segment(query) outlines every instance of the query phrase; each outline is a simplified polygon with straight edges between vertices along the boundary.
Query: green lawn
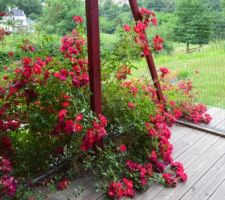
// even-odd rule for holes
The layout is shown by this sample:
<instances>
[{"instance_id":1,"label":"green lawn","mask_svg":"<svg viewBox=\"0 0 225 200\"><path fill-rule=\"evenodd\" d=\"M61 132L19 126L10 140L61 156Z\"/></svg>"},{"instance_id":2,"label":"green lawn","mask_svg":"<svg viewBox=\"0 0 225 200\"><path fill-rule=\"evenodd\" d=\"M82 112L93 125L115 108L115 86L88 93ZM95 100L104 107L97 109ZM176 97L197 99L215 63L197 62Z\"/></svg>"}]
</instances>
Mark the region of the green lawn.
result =
<instances>
[{"instance_id":1,"label":"green lawn","mask_svg":"<svg viewBox=\"0 0 225 200\"><path fill-rule=\"evenodd\" d=\"M180 51L180 45L179 48L179 52L177 51L172 55L159 55L155 56L155 61L157 68L162 66L167 67L177 75L181 77L186 77L192 80L194 85L195 91L199 93L197 100L211 106L216 106L225 108L225 42L217 42L203 47L203 49L199 52L192 53L188 54ZM148 75L147 70L146 63L144 59L140 61L134 61L138 68L138 69L134 71L133 75L139 77ZM186 45L183 45L184 50Z\"/></svg>"}]
</instances>

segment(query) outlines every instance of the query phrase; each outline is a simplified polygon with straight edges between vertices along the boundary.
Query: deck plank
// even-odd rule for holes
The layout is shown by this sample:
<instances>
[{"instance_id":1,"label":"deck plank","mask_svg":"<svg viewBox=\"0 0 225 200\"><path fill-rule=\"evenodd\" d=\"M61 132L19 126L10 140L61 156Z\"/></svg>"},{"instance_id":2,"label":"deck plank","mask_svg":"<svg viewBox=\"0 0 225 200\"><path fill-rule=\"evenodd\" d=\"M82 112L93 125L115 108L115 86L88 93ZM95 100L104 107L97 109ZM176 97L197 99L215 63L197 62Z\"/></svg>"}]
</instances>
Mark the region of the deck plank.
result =
<instances>
[{"instance_id":1,"label":"deck plank","mask_svg":"<svg viewBox=\"0 0 225 200\"><path fill-rule=\"evenodd\" d=\"M70 200L93 200L98 199L104 195L104 192L102 191L96 192L96 187L97 186L93 185L91 187L86 190L77 198L73 198Z\"/></svg>"},{"instance_id":2,"label":"deck plank","mask_svg":"<svg viewBox=\"0 0 225 200\"><path fill-rule=\"evenodd\" d=\"M49 200L66 200L70 198L74 197L74 194L77 194L82 191L79 191L82 189L83 192L81 193L85 193L88 188L92 186L95 182L94 179L89 176L83 176L78 178L74 180L73 180L68 188L62 191L58 191L48 194L46 198L44 199Z\"/></svg>"},{"instance_id":3,"label":"deck plank","mask_svg":"<svg viewBox=\"0 0 225 200\"><path fill-rule=\"evenodd\" d=\"M176 143L171 143L173 144L175 149L174 148L173 157L175 158L181 154L185 151L191 146L203 137L204 137L205 134L200 133L202 132L192 130L191 132L183 137L182 140L177 141Z\"/></svg>"},{"instance_id":4,"label":"deck plank","mask_svg":"<svg viewBox=\"0 0 225 200\"><path fill-rule=\"evenodd\" d=\"M189 165L190 165L196 160L204 154L205 152L221 138L214 136L206 134L205 135L188 149L185 151L174 160L176 160L182 163L186 169ZM175 150L173 154L175 154L176 150Z\"/></svg>"},{"instance_id":5,"label":"deck plank","mask_svg":"<svg viewBox=\"0 0 225 200\"><path fill-rule=\"evenodd\" d=\"M208 171L225 153L225 141L222 137L221 139L217 140L214 144L197 159L190 166L186 168L186 171L189 177L187 183L183 184L177 184L179 185L175 188L171 189L165 189L157 195L152 199L159 200L164 199L166 200L171 199L169 200L179 199ZM185 162L182 159L181 162Z\"/></svg>"},{"instance_id":6,"label":"deck plank","mask_svg":"<svg viewBox=\"0 0 225 200\"><path fill-rule=\"evenodd\" d=\"M212 195L209 199L210 200L225 200L225 188L224 190L225 186L225 179L224 181L220 186Z\"/></svg>"},{"instance_id":7,"label":"deck plank","mask_svg":"<svg viewBox=\"0 0 225 200\"><path fill-rule=\"evenodd\" d=\"M192 130L189 128L183 126L177 125L175 125L171 130L171 134L172 132L170 142L174 144L186 135L190 133Z\"/></svg>"},{"instance_id":8,"label":"deck plank","mask_svg":"<svg viewBox=\"0 0 225 200\"><path fill-rule=\"evenodd\" d=\"M211 194L215 191L224 180L225 178L225 156L223 156L200 180L182 197L182 200L188 200L192 199L201 200L207 200Z\"/></svg>"}]
</instances>

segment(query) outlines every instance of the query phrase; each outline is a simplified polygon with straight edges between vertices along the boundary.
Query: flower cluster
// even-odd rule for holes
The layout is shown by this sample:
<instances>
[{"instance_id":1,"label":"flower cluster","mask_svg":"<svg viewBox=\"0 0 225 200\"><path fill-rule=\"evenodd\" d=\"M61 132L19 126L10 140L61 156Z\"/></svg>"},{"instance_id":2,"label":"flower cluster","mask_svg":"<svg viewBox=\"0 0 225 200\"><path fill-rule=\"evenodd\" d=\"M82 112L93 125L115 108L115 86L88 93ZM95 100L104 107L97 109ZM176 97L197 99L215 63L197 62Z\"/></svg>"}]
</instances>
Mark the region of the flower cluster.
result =
<instances>
[{"instance_id":1,"label":"flower cluster","mask_svg":"<svg viewBox=\"0 0 225 200\"><path fill-rule=\"evenodd\" d=\"M168 75L170 73L169 69L165 67L161 67L160 69L161 75L160 74L161 78L165 78L167 74Z\"/></svg>"},{"instance_id":2,"label":"flower cluster","mask_svg":"<svg viewBox=\"0 0 225 200\"><path fill-rule=\"evenodd\" d=\"M125 65L123 66L117 71L116 76L117 80L122 80L127 78L128 77L126 76L131 74L131 71L129 67Z\"/></svg>"},{"instance_id":3,"label":"flower cluster","mask_svg":"<svg viewBox=\"0 0 225 200\"><path fill-rule=\"evenodd\" d=\"M62 179L57 185L58 186L56 186L58 190L65 190L69 185L69 180L66 178Z\"/></svg>"},{"instance_id":4,"label":"flower cluster","mask_svg":"<svg viewBox=\"0 0 225 200\"><path fill-rule=\"evenodd\" d=\"M158 148L160 153L160 157L163 161L165 164L169 164L173 161L172 156L171 158L173 148L172 144L170 144L169 140L171 136L171 132L169 128L169 126L171 127L176 121L179 116L180 115L173 115L173 113L169 113L164 111L162 114L156 114L156 116L154 117L150 116L150 122L146 122L146 128L148 132L149 137L155 137L159 139ZM153 160L154 162L152 163L156 166L156 170L158 168L158 164L161 165L154 159ZM155 158L157 156L152 156ZM153 158L149 159L152 160L152 159ZM152 154L155 155L157 154Z\"/></svg>"},{"instance_id":5,"label":"flower cluster","mask_svg":"<svg viewBox=\"0 0 225 200\"><path fill-rule=\"evenodd\" d=\"M143 165L137 163L129 160L126 163L126 165L130 171L130 173L134 175L135 174L137 174L139 179L138 182L139 186L140 184L142 188L143 187L147 185L150 178L152 178L152 177L154 173L153 167L151 163L147 163Z\"/></svg>"},{"instance_id":6,"label":"flower cluster","mask_svg":"<svg viewBox=\"0 0 225 200\"><path fill-rule=\"evenodd\" d=\"M183 102L182 109L183 113L182 117L188 121L194 122L196 124L202 123L209 124L211 122L212 118L209 114L205 113L207 112L207 109L205 105L201 104L191 104L187 102L185 102L184 104Z\"/></svg>"},{"instance_id":7,"label":"flower cluster","mask_svg":"<svg viewBox=\"0 0 225 200\"><path fill-rule=\"evenodd\" d=\"M181 90L187 95L192 91L193 87L192 82L190 80L186 81L185 80L181 81L178 85L179 89Z\"/></svg>"},{"instance_id":8,"label":"flower cluster","mask_svg":"<svg viewBox=\"0 0 225 200\"><path fill-rule=\"evenodd\" d=\"M142 19L144 23L144 24L149 25L151 23L155 26L157 26L158 25L156 16L154 12L145 8L140 8L140 10L139 10L141 15L143 19Z\"/></svg>"},{"instance_id":9,"label":"flower cluster","mask_svg":"<svg viewBox=\"0 0 225 200\"><path fill-rule=\"evenodd\" d=\"M81 16L74 16L73 19L75 23L79 24L83 23L84 20L83 19Z\"/></svg>"},{"instance_id":10,"label":"flower cluster","mask_svg":"<svg viewBox=\"0 0 225 200\"><path fill-rule=\"evenodd\" d=\"M83 50L84 46L86 43L82 36L81 36L79 32L78 32L74 29L71 34L72 35L68 35L64 36L61 40L62 46L61 44L60 50L66 58L70 59L71 62L74 63L76 62L78 58L81 54Z\"/></svg>"},{"instance_id":11,"label":"flower cluster","mask_svg":"<svg viewBox=\"0 0 225 200\"><path fill-rule=\"evenodd\" d=\"M141 56L148 56L150 53L150 47L148 41L148 39L146 33L146 29L152 24L153 26L157 26L157 20L156 16L154 12L145 8L141 8L140 10L140 14L142 17L142 19L138 21L136 25L133 28L135 35L134 41L141 49ZM153 38L153 46L156 51L159 51L163 49L163 45L164 39L157 35ZM126 24L124 27L123 27L126 32L130 32L132 30L130 26Z\"/></svg>"},{"instance_id":12,"label":"flower cluster","mask_svg":"<svg viewBox=\"0 0 225 200\"><path fill-rule=\"evenodd\" d=\"M157 35L153 38L153 45L155 50L158 51L162 50L163 49L163 45L164 39Z\"/></svg>"},{"instance_id":13,"label":"flower cluster","mask_svg":"<svg viewBox=\"0 0 225 200\"><path fill-rule=\"evenodd\" d=\"M118 182L112 182L109 187L107 193L110 198L115 199L121 199L123 197L127 197L132 198L135 194L135 190L133 188L133 184L132 180L130 180L126 178L122 178L122 180Z\"/></svg>"},{"instance_id":14,"label":"flower cluster","mask_svg":"<svg viewBox=\"0 0 225 200\"><path fill-rule=\"evenodd\" d=\"M182 182L186 182L187 180L187 175L188 174L184 173L184 169L182 164L178 162L176 162L171 164L171 172L169 173L165 173L162 175L167 186L170 187L176 187L178 181L181 180Z\"/></svg>"},{"instance_id":15,"label":"flower cluster","mask_svg":"<svg viewBox=\"0 0 225 200\"><path fill-rule=\"evenodd\" d=\"M184 173L184 169L182 164L178 162L175 162L171 164L171 168L175 173L177 178L180 178L182 182L186 182L187 180L187 175L188 174Z\"/></svg>"},{"instance_id":16,"label":"flower cluster","mask_svg":"<svg viewBox=\"0 0 225 200\"><path fill-rule=\"evenodd\" d=\"M93 125L93 127L88 129L85 136L84 135L83 141L81 145L81 150L86 151L93 148L95 144L96 145L101 147L103 144L103 139L107 134L105 127L107 126L107 120L103 115L99 115L98 120L94 120Z\"/></svg>"},{"instance_id":17,"label":"flower cluster","mask_svg":"<svg viewBox=\"0 0 225 200\"><path fill-rule=\"evenodd\" d=\"M83 37L74 28L71 35L67 35L63 37L61 41L62 43L60 50L63 54L65 58L69 59L73 67L69 70L65 69L61 69L59 72L55 72L54 76L62 81L65 81L69 75L72 79L72 83L74 87L79 88L85 86L89 83L89 77L87 72L88 68L88 64L87 60L83 57L83 52L84 46L86 43ZM75 21L81 23L83 22L82 18L78 18L78 16L75 16Z\"/></svg>"},{"instance_id":18,"label":"flower cluster","mask_svg":"<svg viewBox=\"0 0 225 200\"><path fill-rule=\"evenodd\" d=\"M21 46L20 47L22 51L27 52L35 52L36 48L31 44L29 40L25 40Z\"/></svg>"},{"instance_id":19,"label":"flower cluster","mask_svg":"<svg viewBox=\"0 0 225 200\"><path fill-rule=\"evenodd\" d=\"M2 197L6 196L11 197L15 195L17 186L17 182L12 175L11 177L10 175L11 171L12 173L12 168L11 164L9 160L4 158L0 158L0 197Z\"/></svg>"},{"instance_id":20,"label":"flower cluster","mask_svg":"<svg viewBox=\"0 0 225 200\"><path fill-rule=\"evenodd\" d=\"M67 116L68 111L69 110L63 109L59 111L58 116L58 122L55 127L53 131L53 135L57 135L59 136L61 134L70 135L72 134L81 132L83 130L83 126L79 123L82 121L82 114L80 114L74 119L76 120L70 119L68 119ZM65 102L64 103L65 105Z\"/></svg>"}]
</instances>

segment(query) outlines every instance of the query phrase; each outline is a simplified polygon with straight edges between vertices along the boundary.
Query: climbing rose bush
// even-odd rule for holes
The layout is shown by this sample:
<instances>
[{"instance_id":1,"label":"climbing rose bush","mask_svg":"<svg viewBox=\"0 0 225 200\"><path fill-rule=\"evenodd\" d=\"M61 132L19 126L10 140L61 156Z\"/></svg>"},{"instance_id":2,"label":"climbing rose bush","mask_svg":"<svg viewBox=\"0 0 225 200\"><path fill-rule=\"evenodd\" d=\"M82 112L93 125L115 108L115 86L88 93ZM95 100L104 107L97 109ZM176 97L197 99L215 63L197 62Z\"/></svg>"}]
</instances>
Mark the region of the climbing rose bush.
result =
<instances>
[{"instance_id":1,"label":"climbing rose bush","mask_svg":"<svg viewBox=\"0 0 225 200\"><path fill-rule=\"evenodd\" d=\"M172 157L173 146L169 141L171 134L171 128L178 119L182 117L196 123L208 123L211 118L206 113L206 107L194 103L193 99L191 82L183 81L175 85L171 84L167 79L170 70L162 66L159 71L159 76L166 102L158 102L154 85L145 79L128 79L134 67L131 63L128 50L131 44L135 43L141 57L149 55L152 50L157 51L163 50L163 37L155 36L149 45L145 30L153 25L158 25L155 13L143 8L139 11L143 17L137 24L125 25L121 40L115 47L117 51L112 50L108 53L103 53L102 64L103 115L97 115L90 110L89 96L90 98L88 67L86 48L86 41L83 34L82 25L83 20L79 15L73 18L78 28L62 38L57 56L38 56L38 48L26 41L21 49L26 56L11 66L4 68L5 72L0 89L0 154L1 158L0 171L0 196L12 196L16 194L17 183L33 177L37 174L45 172L49 167L54 166L65 160L69 160L74 168L90 170L99 180L99 184L106 192L110 199L120 199L124 197L134 197L136 193L147 189L152 182L157 182L169 187L174 187L179 181L184 182L188 179L181 163L174 161ZM63 178L56 185L58 190L66 189L69 185L69 179ZM17 182L11 174L12 172L18 178ZM8 57L13 58L14 54L10 52ZM13 163L13 171L10 162Z\"/></svg>"}]
</instances>

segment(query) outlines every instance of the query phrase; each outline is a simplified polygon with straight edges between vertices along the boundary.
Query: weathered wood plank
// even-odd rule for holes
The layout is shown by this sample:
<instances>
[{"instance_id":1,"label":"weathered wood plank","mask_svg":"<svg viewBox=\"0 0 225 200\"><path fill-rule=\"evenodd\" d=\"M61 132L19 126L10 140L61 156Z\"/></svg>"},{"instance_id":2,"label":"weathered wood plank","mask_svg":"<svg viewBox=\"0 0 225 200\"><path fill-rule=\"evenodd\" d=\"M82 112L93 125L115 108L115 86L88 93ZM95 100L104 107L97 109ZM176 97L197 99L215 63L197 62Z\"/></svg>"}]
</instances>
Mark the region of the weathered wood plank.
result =
<instances>
[{"instance_id":1,"label":"weathered wood plank","mask_svg":"<svg viewBox=\"0 0 225 200\"><path fill-rule=\"evenodd\" d=\"M215 191L224 180L225 178L225 156L224 156L205 174L182 198L182 200L188 200L193 199L200 200L204 200L208 199L211 194Z\"/></svg>"},{"instance_id":2,"label":"weathered wood plank","mask_svg":"<svg viewBox=\"0 0 225 200\"><path fill-rule=\"evenodd\" d=\"M225 186L225 179L222 184L220 186L212 195L209 199L210 200L225 200L225 188L224 190Z\"/></svg>"},{"instance_id":3,"label":"weathered wood plank","mask_svg":"<svg viewBox=\"0 0 225 200\"><path fill-rule=\"evenodd\" d=\"M190 165L201 157L201 155L205 153L205 151L206 151L220 139L220 138L215 136L206 134L199 140L188 149L185 151L174 160L176 160L182 163L186 169L189 165Z\"/></svg>"},{"instance_id":4,"label":"weathered wood plank","mask_svg":"<svg viewBox=\"0 0 225 200\"><path fill-rule=\"evenodd\" d=\"M191 129L183 126L177 125L175 125L171 130L171 134L172 132L170 142L174 144L178 141L183 137L188 134L192 131Z\"/></svg>"},{"instance_id":5,"label":"weathered wood plank","mask_svg":"<svg viewBox=\"0 0 225 200\"><path fill-rule=\"evenodd\" d=\"M186 135L180 140L174 144L173 144L175 149L174 150L173 154L173 158L175 158L191 147L191 146L197 142L203 137L207 134L205 134L199 131L192 130L189 134Z\"/></svg>"},{"instance_id":6,"label":"weathered wood plank","mask_svg":"<svg viewBox=\"0 0 225 200\"><path fill-rule=\"evenodd\" d=\"M70 186L66 189L62 191L57 191L53 193L48 194L46 198L44 199L49 200L64 200L70 198L74 196L74 194L77 194L81 192L80 190L84 191L84 192L95 183L94 179L89 176L84 176L80 177L71 182Z\"/></svg>"},{"instance_id":7,"label":"weathered wood plank","mask_svg":"<svg viewBox=\"0 0 225 200\"><path fill-rule=\"evenodd\" d=\"M222 138L216 142L206 151L188 167L187 167L186 171L189 177L187 183L183 184L179 184L176 188L170 189L165 189L153 198L155 199L161 199L165 200L172 199L170 200L179 199L203 176L210 168L212 168L215 163L224 155L225 151L225 140ZM185 162L182 159L181 162Z\"/></svg>"},{"instance_id":8,"label":"weathered wood plank","mask_svg":"<svg viewBox=\"0 0 225 200\"><path fill-rule=\"evenodd\" d=\"M100 198L104 195L104 192L102 191L96 192L96 187L97 186L93 185L91 187L86 190L77 198L70 199L73 200L96 200Z\"/></svg>"}]
</instances>

